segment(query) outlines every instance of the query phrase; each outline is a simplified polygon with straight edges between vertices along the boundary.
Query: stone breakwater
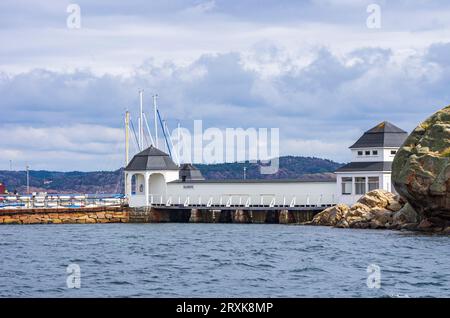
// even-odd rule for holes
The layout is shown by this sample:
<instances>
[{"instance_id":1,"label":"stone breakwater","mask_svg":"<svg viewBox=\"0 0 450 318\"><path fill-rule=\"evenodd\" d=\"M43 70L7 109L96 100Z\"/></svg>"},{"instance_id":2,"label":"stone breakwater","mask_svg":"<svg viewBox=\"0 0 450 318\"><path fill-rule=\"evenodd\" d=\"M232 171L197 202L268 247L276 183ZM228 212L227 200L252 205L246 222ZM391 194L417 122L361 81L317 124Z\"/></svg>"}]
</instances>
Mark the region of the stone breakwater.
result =
<instances>
[{"instance_id":1,"label":"stone breakwater","mask_svg":"<svg viewBox=\"0 0 450 318\"><path fill-rule=\"evenodd\" d=\"M0 224L83 224L106 223L220 223L263 224L302 224L306 222L311 221L318 211L261 210L255 211L238 209L232 210L190 209L159 209L148 207L139 208L119 207L93 207L89 208L29 209L18 209L0 210Z\"/></svg>"},{"instance_id":2,"label":"stone breakwater","mask_svg":"<svg viewBox=\"0 0 450 318\"><path fill-rule=\"evenodd\" d=\"M105 223L125 223L129 222L129 211L127 208L119 207L92 207L90 208L68 208L46 209L8 209L0 210L0 224L82 224Z\"/></svg>"}]
</instances>

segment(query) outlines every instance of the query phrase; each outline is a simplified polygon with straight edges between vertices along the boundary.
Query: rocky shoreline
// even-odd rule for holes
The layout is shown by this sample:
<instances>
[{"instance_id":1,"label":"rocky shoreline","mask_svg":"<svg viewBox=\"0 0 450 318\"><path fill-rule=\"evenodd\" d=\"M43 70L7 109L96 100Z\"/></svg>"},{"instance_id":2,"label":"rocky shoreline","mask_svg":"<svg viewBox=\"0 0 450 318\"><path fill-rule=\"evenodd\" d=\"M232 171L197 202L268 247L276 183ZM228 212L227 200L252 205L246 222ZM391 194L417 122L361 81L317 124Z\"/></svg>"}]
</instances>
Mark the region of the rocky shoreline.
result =
<instances>
[{"instance_id":1,"label":"rocky shoreline","mask_svg":"<svg viewBox=\"0 0 450 318\"><path fill-rule=\"evenodd\" d=\"M392 166L392 183L399 195L380 190L376 190L368 193L364 196L353 206L339 205L325 210L318 214L309 224L333 226L340 228L360 228L410 230L432 233L450 234L450 106L447 106L434 114L415 129L410 135L396 154Z\"/></svg>"},{"instance_id":2,"label":"rocky shoreline","mask_svg":"<svg viewBox=\"0 0 450 318\"><path fill-rule=\"evenodd\" d=\"M305 222L306 225L330 226L338 228L369 229L405 230L447 234L450 234L450 224L439 219L434 218L423 218L416 212L413 207L399 196L383 190L374 190L363 196L357 203L350 207L344 204L340 204L325 210L316 215L311 222Z\"/></svg>"}]
</instances>

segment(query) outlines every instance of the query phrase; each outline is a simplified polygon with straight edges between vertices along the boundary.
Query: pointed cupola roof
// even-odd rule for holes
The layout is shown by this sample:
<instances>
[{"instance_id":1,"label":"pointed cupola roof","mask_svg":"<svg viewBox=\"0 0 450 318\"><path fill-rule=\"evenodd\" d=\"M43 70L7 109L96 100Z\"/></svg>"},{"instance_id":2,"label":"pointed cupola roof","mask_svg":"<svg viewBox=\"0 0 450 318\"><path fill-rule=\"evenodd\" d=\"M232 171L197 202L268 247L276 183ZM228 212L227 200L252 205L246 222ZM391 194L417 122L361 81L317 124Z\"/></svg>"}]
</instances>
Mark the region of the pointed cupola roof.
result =
<instances>
[{"instance_id":1,"label":"pointed cupola roof","mask_svg":"<svg viewBox=\"0 0 450 318\"><path fill-rule=\"evenodd\" d=\"M201 172L198 168L191 164L182 164L180 168L179 176L180 180L184 181L201 180L205 180Z\"/></svg>"},{"instance_id":2,"label":"pointed cupola roof","mask_svg":"<svg viewBox=\"0 0 450 318\"><path fill-rule=\"evenodd\" d=\"M349 148L351 149L358 148L381 147L379 148L388 147L392 147L394 148L401 147L408 135L408 133L389 122L386 121L381 123L369 130L364 133L362 137L360 137L358 141Z\"/></svg>"},{"instance_id":3,"label":"pointed cupola roof","mask_svg":"<svg viewBox=\"0 0 450 318\"><path fill-rule=\"evenodd\" d=\"M173 161L168 154L152 146L142 151L134 156L125 169L127 171L132 171L155 170L178 170L179 168Z\"/></svg>"}]
</instances>

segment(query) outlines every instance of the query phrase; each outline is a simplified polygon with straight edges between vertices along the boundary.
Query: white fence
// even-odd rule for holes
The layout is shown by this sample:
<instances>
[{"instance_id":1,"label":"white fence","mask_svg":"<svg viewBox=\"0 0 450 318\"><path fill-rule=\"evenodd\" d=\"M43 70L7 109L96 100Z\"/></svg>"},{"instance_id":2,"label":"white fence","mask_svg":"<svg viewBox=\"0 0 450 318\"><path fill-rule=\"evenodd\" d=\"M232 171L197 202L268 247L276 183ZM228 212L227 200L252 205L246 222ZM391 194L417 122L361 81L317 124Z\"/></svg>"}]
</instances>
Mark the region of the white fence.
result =
<instances>
[{"instance_id":1,"label":"white fence","mask_svg":"<svg viewBox=\"0 0 450 318\"><path fill-rule=\"evenodd\" d=\"M284 196L282 197L270 195L262 195L256 200L251 195L234 195L212 196L191 196L187 195L181 196L167 196L155 194L150 194L148 200L147 205L154 206L177 207L204 207L208 208L221 207L229 208L234 207L251 208L256 207L279 208L292 208L325 207L335 205L335 194L327 195L322 194L310 195L308 194L296 196Z\"/></svg>"},{"instance_id":2,"label":"white fence","mask_svg":"<svg viewBox=\"0 0 450 318\"><path fill-rule=\"evenodd\" d=\"M64 207L71 208L87 207L106 206L117 206L125 204L125 198L121 195L43 195L34 195L12 196L0 196L0 209L23 208L60 208Z\"/></svg>"}]
</instances>

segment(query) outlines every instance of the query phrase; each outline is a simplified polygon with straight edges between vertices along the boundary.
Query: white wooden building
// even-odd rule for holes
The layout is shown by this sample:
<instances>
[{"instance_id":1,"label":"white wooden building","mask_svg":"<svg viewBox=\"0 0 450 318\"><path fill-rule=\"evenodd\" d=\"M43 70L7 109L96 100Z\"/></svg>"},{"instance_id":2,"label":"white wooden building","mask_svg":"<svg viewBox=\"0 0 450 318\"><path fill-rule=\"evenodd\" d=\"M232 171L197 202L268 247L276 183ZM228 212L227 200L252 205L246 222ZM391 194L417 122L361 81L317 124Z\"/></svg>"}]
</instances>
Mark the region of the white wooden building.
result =
<instances>
[{"instance_id":1,"label":"white wooden building","mask_svg":"<svg viewBox=\"0 0 450 318\"><path fill-rule=\"evenodd\" d=\"M352 161L336 171L337 188L336 190L338 203L353 204L363 195L368 192L377 189L383 189L390 192L396 190L392 187L391 180L392 162L399 148L401 147L408 135L405 131L388 122L383 122L364 133L355 144L350 147L352 154Z\"/></svg>"},{"instance_id":2,"label":"white wooden building","mask_svg":"<svg viewBox=\"0 0 450 318\"><path fill-rule=\"evenodd\" d=\"M352 162L344 166L336 171L336 179L332 178L322 181L284 180L205 180L198 169L190 164L185 164L179 167L173 162L169 155L151 146L133 157L125 169L125 193L131 207L139 207L156 205L161 206L193 206L216 207L225 206L248 207L325 207L340 203L352 204L368 191L379 188L391 191L391 165L397 149L401 146L407 136L406 132L387 122L383 122L367 132L350 148L353 156Z\"/></svg>"}]
</instances>

